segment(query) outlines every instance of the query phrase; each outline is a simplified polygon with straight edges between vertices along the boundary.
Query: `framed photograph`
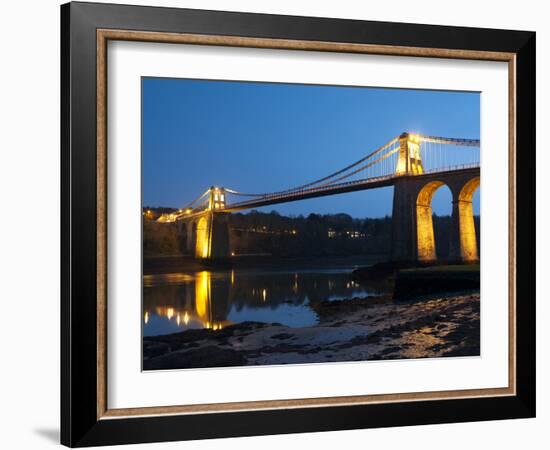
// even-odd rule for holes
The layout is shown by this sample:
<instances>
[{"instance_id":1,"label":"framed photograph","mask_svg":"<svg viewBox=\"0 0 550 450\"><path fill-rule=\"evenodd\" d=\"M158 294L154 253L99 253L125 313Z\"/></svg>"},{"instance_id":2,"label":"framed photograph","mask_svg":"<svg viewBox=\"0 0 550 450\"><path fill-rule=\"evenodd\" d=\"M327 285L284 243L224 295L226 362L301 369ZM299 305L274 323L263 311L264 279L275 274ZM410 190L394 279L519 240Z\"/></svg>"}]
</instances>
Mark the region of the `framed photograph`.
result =
<instances>
[{"instance_id":1,"label":"framed photograph","mask_svg":"<svg viewBox=\"0 0 550 450\"><path fill-rule=\"evenodd\" d=\"M516 31L71 2L61 7L62 339L62 444L84 446L531 417L535 416L535 32Z\"/></svg>"}]
</instances>

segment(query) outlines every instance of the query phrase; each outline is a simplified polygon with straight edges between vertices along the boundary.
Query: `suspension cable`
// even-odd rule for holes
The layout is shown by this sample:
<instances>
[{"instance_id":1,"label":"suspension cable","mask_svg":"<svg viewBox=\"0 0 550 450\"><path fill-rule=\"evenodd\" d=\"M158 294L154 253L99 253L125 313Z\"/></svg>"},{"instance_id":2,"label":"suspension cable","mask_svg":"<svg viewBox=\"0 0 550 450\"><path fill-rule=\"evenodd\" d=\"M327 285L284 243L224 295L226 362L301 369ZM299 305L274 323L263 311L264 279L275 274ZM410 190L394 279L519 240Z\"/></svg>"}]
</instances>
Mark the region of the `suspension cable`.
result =
<instances>
[{"instance_id":1,"label":"suspension cable","mask_svg":"<svg viewBox=\"0 0 550 450\"><path fill-rule=\"evenodd\" d=\"M400 135L382 146L351 164L326 176L311 182L298 186L284 190L267 193L245 193L229 188L224 188L227 193L237 196L261 198L277 196L313 189L317 189L333 185L347 179L361 172L367 171L367 178L378 176L386 176L394 170L391 163L393 159L388 159L399 151L399 147L392 148L395 144L400 142ZM443 145L447 145L471 147L480 147L480 139L471 139L451 138L419 135L421 142L427 144L424 148L424 161L428 171L447 163L446 152L443 151ZM210 192L210 188L187 206L191 208L196 204ZM377 164L384 162L380 169L381 175L370 169ZM391 149L388 152L369 162L361 166L361 164L388 149Z\"/></svg>"}]
</instances>

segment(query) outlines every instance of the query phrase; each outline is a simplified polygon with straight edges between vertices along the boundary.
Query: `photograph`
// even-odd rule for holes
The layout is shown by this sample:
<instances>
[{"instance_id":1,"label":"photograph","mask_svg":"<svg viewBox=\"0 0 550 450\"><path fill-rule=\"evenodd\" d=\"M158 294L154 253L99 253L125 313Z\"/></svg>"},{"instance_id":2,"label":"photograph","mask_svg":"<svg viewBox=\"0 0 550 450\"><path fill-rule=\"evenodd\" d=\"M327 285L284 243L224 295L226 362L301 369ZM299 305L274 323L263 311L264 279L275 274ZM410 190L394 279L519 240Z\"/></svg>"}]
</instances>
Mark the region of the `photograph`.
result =
<instances>
[{"instance_id":1,"label":"photograph","mask_svg":"<svg viewBox=\"0 0 550 450\"><path fill-rule=\"evenodd\" d=\"M480 145L480 92L223 80L141 77L141 180L142 254L142 367L143 371L265 365L301 364L480 356L480 260L481 254Z\"/></svg>"}]
</instances>

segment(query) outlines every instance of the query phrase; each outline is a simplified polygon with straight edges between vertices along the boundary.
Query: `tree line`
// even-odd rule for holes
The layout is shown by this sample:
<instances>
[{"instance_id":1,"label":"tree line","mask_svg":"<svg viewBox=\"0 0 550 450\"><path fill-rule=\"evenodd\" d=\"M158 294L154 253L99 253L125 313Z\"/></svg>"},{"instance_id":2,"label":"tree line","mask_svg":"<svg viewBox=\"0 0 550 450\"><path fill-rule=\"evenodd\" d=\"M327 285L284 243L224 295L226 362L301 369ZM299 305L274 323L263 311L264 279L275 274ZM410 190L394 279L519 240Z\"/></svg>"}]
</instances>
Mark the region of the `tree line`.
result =
<instances>
[{"instance_id":1,"label":"tree line","mask_svg":"<svg viewBox=\"0 0 550 450\"><path fill-rule=\"evenodd\" d=\"M392 221L390 216L379 218L354 218L347 214L311 214L307 216L284 216L275 211L265 213L252 210L246 213L236 213L229 216L231 247L234 254L269 254L282 257L313 256L380 255L389 255L391 249ZM184 236L180 233L177 224L154 222L160 214L160 209L145 208L143 218L143 252L145 257L183 255L188 253ZM438 216L434 214L433 219L436 247L438 257L444 259L448 253L451 220L449 216ZM475 216L475 221L479 248L479 216ZM171 212L166 208L162 208L162 212Z\"/></svg>"}]
</instances>

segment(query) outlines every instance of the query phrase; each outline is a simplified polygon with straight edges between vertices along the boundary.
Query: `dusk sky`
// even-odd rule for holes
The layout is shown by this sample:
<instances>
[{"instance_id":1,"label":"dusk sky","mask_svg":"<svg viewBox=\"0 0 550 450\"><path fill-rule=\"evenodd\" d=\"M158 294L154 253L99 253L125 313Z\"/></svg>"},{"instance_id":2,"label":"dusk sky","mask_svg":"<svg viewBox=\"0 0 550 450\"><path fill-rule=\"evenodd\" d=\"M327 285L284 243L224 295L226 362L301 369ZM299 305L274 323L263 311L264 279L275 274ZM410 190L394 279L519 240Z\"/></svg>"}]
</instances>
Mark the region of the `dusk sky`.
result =
<instances>
[{"instance_id":1,"label":"dusk sky","mask_svg":"<svg viewBox=\"0 0 550 450\"><path fill-rule=\"evenodd\" d=\"M475 93L310 85L152 78L143 78L142 143L143 205L154 206L183 207L213 185L233 188L242 192L262 193L282 190L317 179L361 158L405 131L435 136L470 138L478 139L480 135L480 94ZM276 210L282 214L347 213L355 217L380 217L391 214L393 188L382 188L270 206L259 210ZM447 187L441 187L435 195L432 207L436 214L451 214L451 197ZM474 198L474 211L479 214L479 189Z\"/></svg>"}]
</instances>

